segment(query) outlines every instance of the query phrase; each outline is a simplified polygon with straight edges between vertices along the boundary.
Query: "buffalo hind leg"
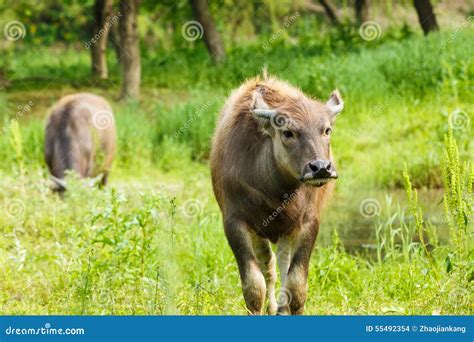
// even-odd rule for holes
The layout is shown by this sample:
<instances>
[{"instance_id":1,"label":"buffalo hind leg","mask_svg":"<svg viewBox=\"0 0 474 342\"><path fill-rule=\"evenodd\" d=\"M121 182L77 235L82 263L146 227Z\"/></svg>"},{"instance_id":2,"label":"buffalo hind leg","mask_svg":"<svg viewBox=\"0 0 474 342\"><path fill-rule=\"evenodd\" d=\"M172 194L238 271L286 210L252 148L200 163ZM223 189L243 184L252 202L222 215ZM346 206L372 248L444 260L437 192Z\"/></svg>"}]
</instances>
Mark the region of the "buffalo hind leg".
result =
<instances>
[{"instance_id":1,"label":"buffalo hind leg","mask_svg":"<svg viewBox=\"0 0 474 342\"><path fill-rule=\"evenodd\" d=\"M260 268L264 276L266 282L266 286L268 302L267 313L270 315L275 315L277 311L277 305L275 293L275 287L277 275L276 272L276 259L271 247L270 240L262 238L254 234L253 239L253 245L255 254Z\"/></svg>"},{"instance_id":2,"label":"buffalo hind leg","mask_svg":"<svg viewBox=\"0 0 474 342\"><path fill-rule=\"evenodd\" d=\"M317 230L303 230L296 238L286 282L286 287L289 293L289 307L292 315L299 315L303 314L307 293L307 287L308 271L311 253L316 239Z\"/></svg>"},{"instance_id":3,"label":"buffalo hind leg","mask_svg":"<svg viewBox=\"0 0 474 342\"><path fill-rule=\"evenodd\" d=\"M251 314L256 315L262 314L262 310L265 300L266 286L264 277L260 269L256 258L253 251L252 240L252 236L247 226L244 222L229 218L224 220L224 226L227 239L236 259L238 266L242 285L242 289L247 308Z\"/></svg>"},{"instance_id":4,"label":"buffalo hind leg","mask_svg":"<svg viewBox=\"0 0 474 342\"><path fill-rule=\"evenodd\" d=\"M286 315L290 314L290 306L289 308L290 300L290 296L289 292L286 287L287 277L291 259L291 242L289 237L283 237L278 240L277 246L277 254L278 266L280 273L280 285L278 301L278 315Z\"/></svg>"}]
</instances>

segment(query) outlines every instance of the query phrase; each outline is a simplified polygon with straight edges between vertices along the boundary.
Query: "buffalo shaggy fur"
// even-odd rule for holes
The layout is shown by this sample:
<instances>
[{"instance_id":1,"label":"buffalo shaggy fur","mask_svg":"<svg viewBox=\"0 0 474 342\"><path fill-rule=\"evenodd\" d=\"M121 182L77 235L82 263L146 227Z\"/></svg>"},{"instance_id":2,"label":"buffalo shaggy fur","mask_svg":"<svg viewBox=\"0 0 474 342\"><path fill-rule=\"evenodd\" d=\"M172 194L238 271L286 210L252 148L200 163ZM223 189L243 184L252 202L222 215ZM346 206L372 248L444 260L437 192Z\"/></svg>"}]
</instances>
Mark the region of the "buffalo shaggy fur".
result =
<instances>
[{"instance_id":1,"label":"buffalo shaggy fur","mask_svg":"<svg viewBox=\"0 0 474 342\"><path fill-rule=\"evenodd\" d=\"M329 137L335 117L342 109L343 103L338 92L334 91L328 102L322 103L308 97L300 90L278 79L264 75L263 79L257 78L247 81L230 95L222 110L214 136L210 161L214 193L223 215L225 233L238 264L246 306L251 314L261 314L267 297L269 314L302 314L306 297L309 260L318 233L321 211L334 187L333 179L337 178L331 156ZM282 289L277 303L275 290L277 258L280 271ZM325 176L320 176L319 163L325 164ZM277 256L276 258L270 243L277 243Z\"/></svg>"},{"instance_id":2,"label":"buffalo shaggy fur","mask_svg":"<svg viewBox=\"0 0 474 342\"><path fill-rule=\"evenodd\" d=\"M114 118L111 107L105 99L97 95L86 93L80 93L62 97L51 109L46 127L45 138L45 160L55 184L54 189L62 193L65 189L64 177L66 170L73 170L82 178L94 176L100 176L100 181L102 185L106 184L116 147L116 136Z\"/></svg>"}]
</instances>

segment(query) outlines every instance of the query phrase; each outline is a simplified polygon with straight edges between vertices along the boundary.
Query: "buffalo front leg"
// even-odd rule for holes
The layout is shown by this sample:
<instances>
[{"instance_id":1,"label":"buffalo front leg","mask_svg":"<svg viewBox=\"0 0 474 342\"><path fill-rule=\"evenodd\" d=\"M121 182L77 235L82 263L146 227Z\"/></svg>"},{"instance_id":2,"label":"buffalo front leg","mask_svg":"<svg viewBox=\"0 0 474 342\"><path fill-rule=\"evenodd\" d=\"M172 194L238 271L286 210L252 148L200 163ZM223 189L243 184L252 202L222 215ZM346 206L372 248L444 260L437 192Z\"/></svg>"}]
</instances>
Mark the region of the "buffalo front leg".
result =
<instances>
[{"instance_id":1,"label":"buffalo front leg","mask_svg":"<svg viewBox=\"0 0 474 342\"><path fill-rule=\"evenodd\" d=\"M109 171L104 171L101 178L101 182L100 186L103 187L107 185L108 179Z\"/></svg>"},{"instance_id":2,"label":"buffalo front leg","mask_svg":"<svg viewBox=\"0 0 474 342\"><path fill-rule=\"evenodd\" d=\"M247 308L252 315L260 315L265 301L266 287L265 280L253 251L252 240L252 236L245 222L233 219L226 219L224 225L226 236L237 261L242 285L242 289Z\"/></svg>"},{"instance_id":3,"label":"buffalo front leg","mask_svg":"<svg viewBox=\"0 0 474 342\"><path fill-rule=\"evenodd\" d=\"M267 310L268 314L272 315L276 314L277 308L277 303L275 293L275 285L277 276L276 271L276 260L275 255L272 250L270 242L268 239L262 238L256 235L253 235L253 246L254 250L260 269L264 276L266 283L266 292L268 300L268 305Z\"/></svg>"},{"instance_id":4,"label":"buffalo front leg","mask_svg":"<svg viewBox=\"0 0 474 342\"><path fill-rule=\"evenodd\" d=\"M317 233L317 226L315 230L311 229L301 231L295 239L290 265L287 276L286 283L286 288L288 292L288 297L290 313L293 315L299 315L303 314L307 293L307 283L310 258L316 237Z\"/></svg>"}]
</instances>

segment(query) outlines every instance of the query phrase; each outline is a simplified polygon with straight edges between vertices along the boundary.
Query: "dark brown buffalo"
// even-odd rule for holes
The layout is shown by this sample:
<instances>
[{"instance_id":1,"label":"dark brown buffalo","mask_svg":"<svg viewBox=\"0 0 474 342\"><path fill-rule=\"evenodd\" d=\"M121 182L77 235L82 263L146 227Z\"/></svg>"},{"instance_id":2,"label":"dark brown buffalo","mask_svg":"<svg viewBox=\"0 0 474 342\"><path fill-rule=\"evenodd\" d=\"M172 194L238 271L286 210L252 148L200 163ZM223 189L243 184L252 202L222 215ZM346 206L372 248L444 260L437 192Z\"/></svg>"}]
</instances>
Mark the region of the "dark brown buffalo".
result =
<instances>
[{"instance_id":1,"label":"dark brown buffalo","mask_svg":"<svg viewBox=\"0 0 474 342\"><path fill-rule=\"evenodd\" d=\"M81 178L90 177L99 177L102 185L106 184L109 172L114 156L116 141L116 136L113 112L107 101L99 96L87 93L81 93L63 97L52 107L46 127L45 140L45 159L51 174L51 178L55 184L54 189L62 193L65 189L65 183L64 178L66 170L74 170Z\"/></svg>"},{"instance_id":2,"label":"dark brown buffalo","mask_svg":"<svg viewBox=\"0 0 474 342\"><path fill-rule=\"evenodd\" d=\"M302 314L306 297L309 260L319 228L321 208L333 189L333 181L337 176L330 150L331 127L337 114L343 109L343 102L338 92L334 91L326 103L322 103L308 97L299 90L279 80L265 76L262 80L256 78L245 83L231 95L224 106L214 135L211 157L211 169L214 192L222 212L226 236L238 263L244 298L249 312L253 314L261 314L267 296L268 300L268 314ZM278 249L277 256L282 286L277 304L275 291L276 273L276 259L270 244L276 242Z\"/></svg>"}]
</instances>

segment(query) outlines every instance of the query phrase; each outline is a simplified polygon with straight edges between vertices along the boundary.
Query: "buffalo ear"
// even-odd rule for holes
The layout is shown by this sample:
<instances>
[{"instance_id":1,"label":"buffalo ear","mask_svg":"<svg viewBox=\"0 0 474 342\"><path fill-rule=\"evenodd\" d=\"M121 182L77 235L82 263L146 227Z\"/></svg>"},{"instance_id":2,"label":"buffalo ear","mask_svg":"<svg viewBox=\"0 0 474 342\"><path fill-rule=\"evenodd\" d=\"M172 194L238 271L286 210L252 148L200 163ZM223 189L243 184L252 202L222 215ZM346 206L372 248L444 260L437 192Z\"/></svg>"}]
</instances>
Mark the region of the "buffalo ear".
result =
<instances>
[{"instance_id":1,"label":"buffalo ear","mask_svg":"<svg viewBox=\"0 0 474 342\"><path fill-rule=\"evenodd\" d=\"M251 110L254 116L259 120L262 125L264 132L268 134L272 135L273 127L272 129L271 121L278 111L270 108L263 98L262 94L260 90L255 90L252 95L253 95L253 99L252 103Z\"/></svg>"},{"instance_id":2,"label":"buffalo ear","mask_svg":"<svg viewBox=\"0 0 474 342\"><path fill-rule=\"evenodd\" d=\"M344 102L338 90L334 90L331 94L329 99L326 103L326 105L330 110L332 115L333 121L337 115L338 114L343 110L344 106Z\"/></svg>"}]
</instances>

